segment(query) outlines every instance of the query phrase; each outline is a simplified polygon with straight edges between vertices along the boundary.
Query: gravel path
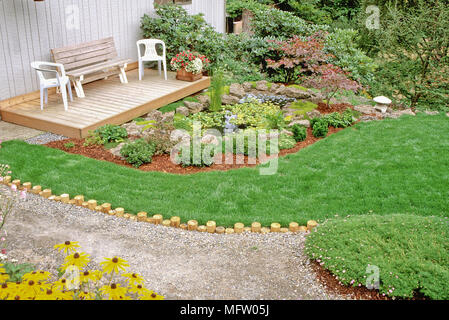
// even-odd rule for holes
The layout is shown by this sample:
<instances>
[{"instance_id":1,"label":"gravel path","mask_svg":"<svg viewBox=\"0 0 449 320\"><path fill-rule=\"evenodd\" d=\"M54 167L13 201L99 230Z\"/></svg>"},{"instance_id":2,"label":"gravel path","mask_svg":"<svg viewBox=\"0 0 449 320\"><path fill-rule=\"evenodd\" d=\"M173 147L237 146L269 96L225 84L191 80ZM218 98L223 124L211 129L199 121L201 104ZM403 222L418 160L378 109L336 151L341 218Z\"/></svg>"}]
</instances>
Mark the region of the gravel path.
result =
<instances>
[{"instance_id":1,"label":"gravel path","mask_svg":"<svg viewBox=\"0 0 449 320\"><path fill-rule=\"evenodd\" d=\"M30 138L26 140L25 141L30 144L34 144L39 145L46 144L54 141L58 141L68 139L67 137L61 135L55 134L48 132L47 132L31 138Z\"/></svg>"},{"instance_id":2,"label":"gravel path","mask_svg":"<svg viewBox=\"0 0 449 320\"><path fill-rule=\"evenodd\" d=\"M147 281L148 287L170 299L341 299L348 298L329 293L325 289L316 279L303 252L305 238L304 234L272 234L218 235L186 231L143 223L135 222L52 201L30 194L27 201L19 204L17 212L10 217L6 225L9 246L8 257L23 262L30 262L36 264L38 268L55 269L61 261L60 256L52 249L53 245L69 240L79 241L84 251L90 254L94 267L105 257L120 256L130 262L130 270L141 273Z\"/></svg>"}]
</instances>

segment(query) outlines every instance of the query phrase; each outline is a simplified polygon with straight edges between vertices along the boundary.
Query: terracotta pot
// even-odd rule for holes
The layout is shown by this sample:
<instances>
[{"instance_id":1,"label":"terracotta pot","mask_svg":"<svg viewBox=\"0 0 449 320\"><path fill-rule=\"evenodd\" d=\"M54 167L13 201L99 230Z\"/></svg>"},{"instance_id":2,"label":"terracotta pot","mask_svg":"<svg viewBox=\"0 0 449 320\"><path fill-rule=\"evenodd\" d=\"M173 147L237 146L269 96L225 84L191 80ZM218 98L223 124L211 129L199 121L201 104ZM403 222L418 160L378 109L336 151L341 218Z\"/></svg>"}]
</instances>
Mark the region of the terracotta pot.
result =
<instances>
[{"instance_id":1,"label":"terracotta pot","mask_svg":"<svg viewBox=\"0 0 449 320\"><path fill-rule=\"evenodd\" d=\"M184 69L181 69L177 71L176 79L179 80L187 81L192 82L201 79L203 75L201 74L203 73L198 74L194 74L190 72L188 72Z\"/></svg>"}]
</instances>

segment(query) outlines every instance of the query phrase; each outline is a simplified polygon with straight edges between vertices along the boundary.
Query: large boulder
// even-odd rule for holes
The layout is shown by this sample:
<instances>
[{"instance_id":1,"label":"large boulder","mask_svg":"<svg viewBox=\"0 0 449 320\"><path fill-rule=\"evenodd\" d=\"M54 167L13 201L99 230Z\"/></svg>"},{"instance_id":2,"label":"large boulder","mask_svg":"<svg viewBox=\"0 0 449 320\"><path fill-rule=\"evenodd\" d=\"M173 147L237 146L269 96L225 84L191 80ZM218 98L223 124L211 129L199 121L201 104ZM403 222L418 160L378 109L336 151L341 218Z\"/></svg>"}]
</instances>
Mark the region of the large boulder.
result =
<instances>
[{"instance_id":1,"label":"large boulder","mask_svg":"<svg viewBox=\"0 0 449 320\"><path fill-rule=\"evenodd\" d=\"M138 126L135 122L131 122L129 123L123 124L122 127L125 128L128 134L128 136L138 136L142 134L142 126Z\"/></svg>"},{"instance_id":2,"label":"large boulder","mask_svg":"<svg viewBox=\"0 0 449 320\"><path fill-rule=\"evenodd\" d=\"M376 111L374 107L369 105L359 105L354 107L354 110L359 112L363 114L372 114L376 113Z\"/></svg>"},{"instance_id":3,"label":"large boulder","mask_svg":"<svg viewBox=\"0 0 449 320\"><path fill-rule=\"evenodd\" d=\"M245 82L242 84L242 88L246 91L248 92L252 90L253 88L253 84L250 82Z\"/></svg>"},{"instance_id":4,"label":"large boulder","mask_svg":"<svg viewBox=\"0 0 449 320\"><path fill-rule=\"evenodd\" d=\"M235 83L230 85L229 91L230 95L235 96L241 99L242 98L245 96L245 91L242 85L238 84L239 83Z\"/></svg>"},{"instance_id":5,"label":"large boulder","mask_svg":"<svg viewBox=\"0 0 449 320\"><path fill-rule=\"evenodd\" d=\"M290 127L297 124L305 127L309 128L311 125L309 120L296 120L291 122L290 122L288 126Z\"/></svg>"},{"instance_id":6,"label":"large boulder","mask_svg":"<svg viewBox=\"0 0 449 320\"><path fill-rule=\"evenodd\" d=\"M109 152L115 156L116 156L122 159L122 160L126 159L120 154L120 152L122 148L126 143L120 143L120 144L116 146L116 147L109 150Z\"/></svg>"},{"instance_id":7,"label":"large boulder","mask_svg":"<svg viewBox=\"0 0 449 320\"><path fill-rule=\"evenodd\" d=\"M321 117L321 113L317 110L314 110L306 113L309 118L312 119L316 118Z\"/></svg>"},{"instance_id":8,"label":"large boulder","mask_svg":"<svg viewBox=\"0 0 449 320\"><path fill-rule=\"evenodd\" d=\"M206 134L208 135L204 135L201 140L201 143L206 144L210 144L217 145L219 144L219 140L218 139L215 135L211 134Z\"/></svg>"},{"instance_id":9,"label":"large boulder","mask_svg":"<svg viewBox=\"0 0 449 320\"><path fill-rule=\"evenodd\" d=\"M196 96L196 97L200 103L204 105L205 106L209 106L210 104L210 96L206 94L204 94L200 95Z\"/></svg>"},{"instance_id":10,"label":"large boulder","mask_svg":"<svg viewBox=\"0 0 449 320\"><path fill-rule=\"evenodd\" d=\"M222 96L222 104L225 105L229 105L238 104L240 100L239 98L231 95L226 95L226 94Z\"/></svg>"},{"instance_id":11,"label":"large boulder","mask_svg":"<svg viewBox=\"0 0 449 320\"><path fill-rule=\"evenodd\" d=\"M321 93L320 92L316 92L309 90L310 96L307 100L313 103L317 104L325 100L325 96Z\"/></svg>"},{"instance_id":12,"label":"large boulder","mask_svg":"<svg viewBox=\"0 0 449 320\"><path fill-rule=\"evenodd\" d=\"M183 106L180 106L182 107L178 107L176 110L176 113L183 114L181 115L188 116L190 114L189 109L187 107Z\"/></svg>"},{"instance_id":13,"label":"large boulder","mask_svg":"<svg viewBox=\"0 0 449 320\"><path fill-rule=\"evenodd\" d=\"M305 91L299 88L290 86L291 87L286 87L284 93L286 96L298 99L307 99L311 97L311 93L309 91Z\"/></svg>"},{"instance_id":14,"label":"large boulder","mask_svg":"<svg viewBox=\"0 0 449 320\"><path fill-rule=\"evenodd\" d=\"M264 80L262 80L257 82L256 83L256 90L261 91L267 91L269 89L268 84L268 82Z\"/></svg>"},{"instance_id":15,"label":"large boulder","mask_svg":"<svg viewBox=\"0 0 449 320\"><path fill-rule=\"evenodd\" d=\"M277 95L285 95L286 88L285 85L281 84L279 85L278 85L276 89L273 92Z\"/></svg>"},{"instance_id":16,"label":"large boulder","mask_svg":"<svg viewBox=\"0 0 449 320\"><path fill-rule=\"evenodd\" d=\"M170 112L167 112L163 114L161 121L164 122L172 122L174 121L174 117L175 113L174 111Z\"/></svg>"},{"instance_id":17,"label":"large boulder","mask_svg":"<svg viewBox=\"0 0 449 320\"><path fill-rule=\"evenodd\" d=\"M161 121L163 113L161 111L157 110L152 110L146 115L145 120L150 121L150 120Z\"/></svg>"},{"instance_id":18,"label":"large boulder","mask_svg":"<svg viewBox=\"0 0 449 320\"><path fill-rule=\"evenodd\" d=\"M186 101L184 101L184 104L187 108L191 114L199 113L205 109L204 105L198 102Z\"/></svg>"}]
</instances>

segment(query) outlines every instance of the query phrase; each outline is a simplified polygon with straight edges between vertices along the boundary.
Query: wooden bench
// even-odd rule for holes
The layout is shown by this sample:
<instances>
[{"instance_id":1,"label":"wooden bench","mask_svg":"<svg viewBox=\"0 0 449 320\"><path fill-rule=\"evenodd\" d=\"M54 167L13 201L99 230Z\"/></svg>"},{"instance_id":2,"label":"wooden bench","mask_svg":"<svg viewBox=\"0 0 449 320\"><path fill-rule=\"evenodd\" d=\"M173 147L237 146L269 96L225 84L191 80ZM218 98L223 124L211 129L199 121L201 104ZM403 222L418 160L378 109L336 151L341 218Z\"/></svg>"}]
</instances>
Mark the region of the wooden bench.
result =
<instances>
[{"instance_id":1,"label":"wooden bench","mask_svg":"<svg viewBox=\"0 0 449 320\"><path fill-rule=\"evenodd\" d=\"M78 97L83 98L85 97L84 91L82 85L84 83L90 82L101 79L105 79L110 76L118 74L122 83L128 83L125 70L127 66L131 61L130 59L119 59L115 46L113 37L103 39L51 50L52 57L54 62L63 64L67 75L73 83Z\"/></svg>"}]
</instances>

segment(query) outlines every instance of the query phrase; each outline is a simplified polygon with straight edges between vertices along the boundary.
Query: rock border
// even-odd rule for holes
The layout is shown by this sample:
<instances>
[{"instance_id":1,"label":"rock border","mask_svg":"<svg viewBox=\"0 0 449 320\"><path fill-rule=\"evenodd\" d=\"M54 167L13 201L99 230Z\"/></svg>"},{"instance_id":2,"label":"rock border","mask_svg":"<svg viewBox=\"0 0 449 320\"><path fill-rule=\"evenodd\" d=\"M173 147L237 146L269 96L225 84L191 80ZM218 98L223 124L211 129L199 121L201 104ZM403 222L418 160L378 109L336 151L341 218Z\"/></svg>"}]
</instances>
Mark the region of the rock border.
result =
<instances>
[{"instance_id":1,"label":"rock border","mask_svg":"<svg viewBox=\"0 0 449 320\"><path fill-rule=\"evenodd\" d=\"M119 217L136 222L144 222L167 227L179 228L183 230L221 234L242 234L248 232L266 234L270 233L305 232L311 232L319 223L314 220L309 220L306 226L301 226L296 222L290 222L288 227L282 227L279 223L274 222L268 227L264 227L258 222L253 222L250 227L239 222L235 223L233 228L228 228L221 226L217 226L216 222L212 220L208 221L205 225L199 225L197 220L190 220L182 224L181 217L175 216L164 219L163 215L159 214L155 214L151 216L146 212L140 212L136 215L125 212L125 209L120 207L113 209L110 203L99 204L95 199L86 200L82 194L71 198L69 194L53 195L51 189L44 189L39 185L32 187L32 182L26 182L22 184L20 179L12 180L12 176L6 176L1 183L10 187L14 185L20 190L24 190L43 197L50 200L83 207L93 211L101 212L108 215Z\"/></svg>"}]
</instances>

